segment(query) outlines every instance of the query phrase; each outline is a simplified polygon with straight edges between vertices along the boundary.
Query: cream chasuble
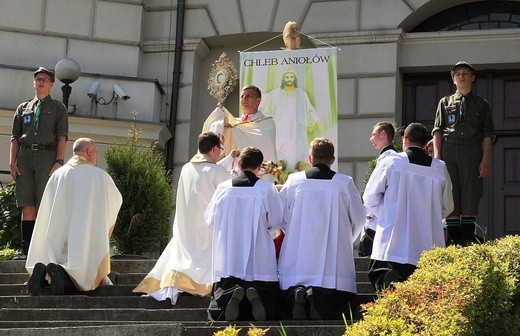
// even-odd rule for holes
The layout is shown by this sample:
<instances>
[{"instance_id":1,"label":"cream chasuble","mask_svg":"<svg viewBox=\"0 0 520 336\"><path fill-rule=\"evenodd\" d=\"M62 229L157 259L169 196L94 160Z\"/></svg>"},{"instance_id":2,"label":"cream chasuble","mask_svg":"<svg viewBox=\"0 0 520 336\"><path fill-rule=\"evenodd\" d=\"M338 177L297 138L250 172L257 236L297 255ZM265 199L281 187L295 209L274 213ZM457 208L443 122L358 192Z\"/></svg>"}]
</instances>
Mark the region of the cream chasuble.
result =
<instances>
[{"instance_id":1,"label":"cream chasuble","mask_svg":"<svg viewBox=\"0 0 520 336\"><path fill-rule=\"evenodd\" d=\"M93 290L99 286L102 280L106 283L111 283L107 276L110 272L110 260L109 241L122 201L122 197L109 174L89 163L84 157L74 155L65 165L54 172L47 183L38 213L26 263L26 269L31 275L35 264L39 262L44 264L55 263L61 265L74 281L79 290L86 291Z\"/></svg>"},{"instance_id":2,"label":"cream chasuble","mask_svg":"<svg viewBox=\"0 0 520 336\"><path fill-rule=\"evenodd\" d=\"M149 294L157 300L171 299L172 305L176 303L179 292L185 292L206 297L211 291L211 272L212 230L205 225L204 212L218 184L230 178L226 169L212 162L208 156L201 154L196 154L191 161L183 166L178 183L176 199L176 209L171 240L157 261L155 266L133 291Z\"/></svg>"},{"instance_id":3,"label":"cream chasuble","mask_svg":"<svg viewBox=\"0 0 520 336\"><path fill-rule=\"evenodd\" d=\"M224 152L226 156L232 149L242 149L248 146L254 146L261 150L264 156L264 161L270 161L277 162L278 158L276 150L276 130L274 122L271 117L267 117L258 111L248 122L243 122L240 118L236 118L224 107L217 107L208 117L205 122L203 128L203 132L211 131L220 134L224 135Z\"/></svg>"}]
</instances>

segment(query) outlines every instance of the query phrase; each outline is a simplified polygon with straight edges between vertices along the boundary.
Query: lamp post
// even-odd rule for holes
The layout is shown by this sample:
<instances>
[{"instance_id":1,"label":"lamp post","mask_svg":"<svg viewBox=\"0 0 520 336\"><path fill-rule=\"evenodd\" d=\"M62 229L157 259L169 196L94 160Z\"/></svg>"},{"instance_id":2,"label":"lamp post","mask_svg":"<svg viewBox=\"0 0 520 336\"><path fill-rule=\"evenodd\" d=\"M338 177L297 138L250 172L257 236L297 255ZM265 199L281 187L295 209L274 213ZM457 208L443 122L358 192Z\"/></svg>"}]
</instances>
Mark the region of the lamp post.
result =
<instances>
[{"instance_id":1,"label":"lamp post","mask_svg":"<svg viewBox=\"0 0 520 336\"><path fill-rule=\"evenodd\" d=\"M55 73L57 78L64 84L61 89L63 94L63 102L66 107L68 107L68 101L70 94L72 90L70 84L77 80L80 74L80 67L78 63L74 60L70 58L66 58L59 60L55 67Z\"/></svg>"}]
</instances>

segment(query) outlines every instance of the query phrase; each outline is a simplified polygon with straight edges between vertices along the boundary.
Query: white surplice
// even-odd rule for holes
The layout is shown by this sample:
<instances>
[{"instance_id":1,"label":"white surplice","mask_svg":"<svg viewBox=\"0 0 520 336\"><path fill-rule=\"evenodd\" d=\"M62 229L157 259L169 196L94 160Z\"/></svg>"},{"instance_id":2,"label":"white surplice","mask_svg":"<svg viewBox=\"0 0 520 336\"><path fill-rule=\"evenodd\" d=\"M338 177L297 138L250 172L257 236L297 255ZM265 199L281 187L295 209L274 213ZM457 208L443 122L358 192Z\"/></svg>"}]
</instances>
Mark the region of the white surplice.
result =
<instances>
[{"instance_id":1,"label":"white surplice","mask_svg":"<svg viewBox=\"0 0 520 336\"><path fill-rule=\"evenodd\" d=\"M291 174L280 192L282 196L286 201L284 220L285 237L282 246L279 263L280 289L287 289L295 285L313 286L351 292L356 294L356 284L353 251L353 242L361 233L365 220L365 210L359 193L355 186L351 177L337 172L331 180L315 179L307 179L304 171Z\"/></svg>"},{"instance_id":2,"label":"white surplice","mask_svg":"<svg viewBox=\"0 0 520 336\"><path fill-rule=\"evenodd\" d=\"M55 263L61 265L74 281L79 290L85 291L92 290L98 287L102 280L106 283L110 283L107 276L110 272L110 260L109 241L122 201L122 196L109 175L101 169L90 164L85 158L75 155L67 163L52 174L46 186L34 228L26 264L27 270L31 275L35 264L40 262L44 264Z\"/></svg>"},{"instance_id":3,"label":"white surplice","mask_svg":"<svg viewBox=\"0 0 520 336\"><path fill-rule=\"evenodd\" d=\"M453 201L451 187L451 181L443 161L433 159L431 166L423 166L409 163L408 155L404 152L388 156L381 160L373 172L366 186L363 198L368 211L375 214L378 218L371 259L416 265L421 253L436 246L445 246L442 220L453 210Z\"/></svg>"},{"instance_id":4,"label":"white surplice","mask_svg":"<svg viewBox=\"0 0 520 336\"><path fill-rule=\"evenodd\" d=\"M206 224L204 217L204 212L215 190L220 183L230 178L226 169L214 163L208 156L201 154L196 154L191 161L182 167L176 194L176 209L174 221L172 238L157 261L155 266L133 291L146 293L159 300L171 299L172 305L176 303L179 292L186 292L202 296L210 295L211 289L211 271L212 231Z\"/></svg>"},{"instance_id":5,"label":"white surplice","mask_svg":"<svg viewBox=\"0 0 520 336\"><path fill-rule=\"evenodd\" d=\"M377 222L377 218L374 214L370 213L367 213L367 219L365 227L374 231L376 230ZM377 157L376 162L376 168L377 166L381 160L390 155L393 155L397 153L394 149L390 149L383 152Z\"/></svg>"},{"instance_id":6,"label":"white surplice","mask_svg":"<svg viewBox=\"0 0 520 336\"><path fill-rule=\"evenodd\" d=\"M233 187L231 179L219 185L206 211L205 216L208 226L213 228L213 282L218 282L222 278L233 276L248 281L278 281L276 263L275 248L271 233L280 228L283 215L283 202L273 183L260 179L251 187Z\"/></svg>"}]
</instances>

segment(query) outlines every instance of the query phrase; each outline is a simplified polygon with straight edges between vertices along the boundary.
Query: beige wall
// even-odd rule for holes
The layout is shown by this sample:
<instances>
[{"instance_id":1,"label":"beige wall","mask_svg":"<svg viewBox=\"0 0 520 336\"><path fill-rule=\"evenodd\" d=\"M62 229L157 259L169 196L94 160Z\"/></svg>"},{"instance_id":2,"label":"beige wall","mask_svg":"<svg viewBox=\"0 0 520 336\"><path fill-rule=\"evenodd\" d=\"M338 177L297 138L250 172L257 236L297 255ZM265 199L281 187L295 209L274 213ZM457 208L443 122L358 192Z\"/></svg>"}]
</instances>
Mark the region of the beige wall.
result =
<instances>
[{"instance_id":1,"label":"beige wall","mask_svg":"<svg viewBox=\"0 0 520 336\"><path fill-rule=\"evenodd\" d=\"M207 93L207 76L213 63L223 51L238 65L238 53L281 33L286 21L293 20L300 24L302 33L313 38L304 38L305 47L323 46L322 42L338 47L339 162L339 170L353 176L359 189L363 189L363 181L368 161L377 154L368 141L373 124L382 120L401 122L402 103L401 74L408 72L446 71L459 59L464 59L480 68L519 68L520 34L519 29L428 33L407 33L411 28L431 16L452 6L471 1L457 0L337 0L323 1L301 0L185 0L186 6L180 90L174 161L176 166L182 165L194 154L196 137L206 116L212 111L216 103ZM168 118L175 47L176 0L30 0L20 1L0 0L0 76L10 80L0 82L0 107L11 112L20 102L32 96L32 88L27 85L27 73L41 65L52 68L62 57L72 57L80 64L83 75L74 85L70 104L75 104L79 115L92 115L92 105L86 94L93 80L101 80L100 96L110 95L113 83L120 82L133 98L118 105L118 117L123 118L136 108L142 112L138 118L143 121L158 124ZM225 104L232 112L238 109L238 94L236 90ZM283 42L278 38L254 50L279 49ZM0 135L0 156L5 157L7 133ZM103 117L111 117L111 106L99 111ZM52 94L56 97L61 96L58 84ZM105 132L100 123L97 135ZM155 79L166 92L163 96Z\"/></svg>"}]
</instances>

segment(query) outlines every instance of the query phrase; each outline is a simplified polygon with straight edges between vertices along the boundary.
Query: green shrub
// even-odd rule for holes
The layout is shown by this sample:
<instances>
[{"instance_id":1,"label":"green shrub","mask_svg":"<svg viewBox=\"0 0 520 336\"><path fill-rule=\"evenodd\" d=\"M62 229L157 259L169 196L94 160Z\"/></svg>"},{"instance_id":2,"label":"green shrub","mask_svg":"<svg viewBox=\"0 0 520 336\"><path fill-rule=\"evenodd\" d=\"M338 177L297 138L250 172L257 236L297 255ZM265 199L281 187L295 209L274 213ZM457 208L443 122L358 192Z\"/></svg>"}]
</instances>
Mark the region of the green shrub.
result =
<instances>
[{"instance_id":1,"label":"green shrub","mask_svg":"<svg viewBox=\"0 0 520 336\"><path fill-rule=\"evenodd\" d=\"M5 261L12 260L13 257L17 254L17 250L15 250L10 248L7 248L0 250L0 261Z\"/></svg>"},{"instance_id":2,"label":"green shrub","mask_svg":"<svg viewBox=\"0 0 520 336\"><path fill-rule=\"evenodd\" d=\"M8 184L5 188L0 188L0 248L4 248L9 247L15 249L21 249L21 231L20 227L21 215L21 211L17 205L14 193L15 185L14 181Z\"/></svg>"},{"instance_id":3,"label":"green shrub","mask_svg":"<svg viewBox=\"0 0 520 336\"><path fill-rule=\"evenodd\" d=\"M507 237L501 240L483 245L474 245L464 248L458 247L438 248L424 253L418 264L418 268L408 281L396 285L394 290L386 290L376 302L364 305L365 312L363 320L347 328L346 334L355 336L360 335L417 335L440 336L519 335L518 283L520 268L520 237Z\"/></svg>"},{"instance_id":4,"label":"green shrub","mask_svg":"<svg viewBox=\"0 0 520 336\"><path fill-rule=\"evenodd\" d=\"M514 289L511 300L513 307L509 314L503 317L507 321L505 321L507 329L506 331L506 335L520 335L520 257L520 238L517 236L507 236L504 238L488 244L493 244L496 251L498 260L500 260L505 266L509 277L512 283Z\"/></svg>"},{"instance_id":5,"label":"green shrub","mask_svg":"<svg viewBox=\"0 0 520 336\"><path fill-rule=\"evenodd\" d=\"M123 201L113 233L113 243L119 253L128 254L141 254L145 252L158 251L167 242L170 225L169 216L174 207L173 191L170 185L170 175L165 173L162 155L155 149L155 145L150 146L150 144L139 139L140 131L136 126L134 121L129 132L129 138L121 143L115 143L110 146L105 153L107 164L107 172L110 174L122 195Z\"/></svg>"}]
</instances>

